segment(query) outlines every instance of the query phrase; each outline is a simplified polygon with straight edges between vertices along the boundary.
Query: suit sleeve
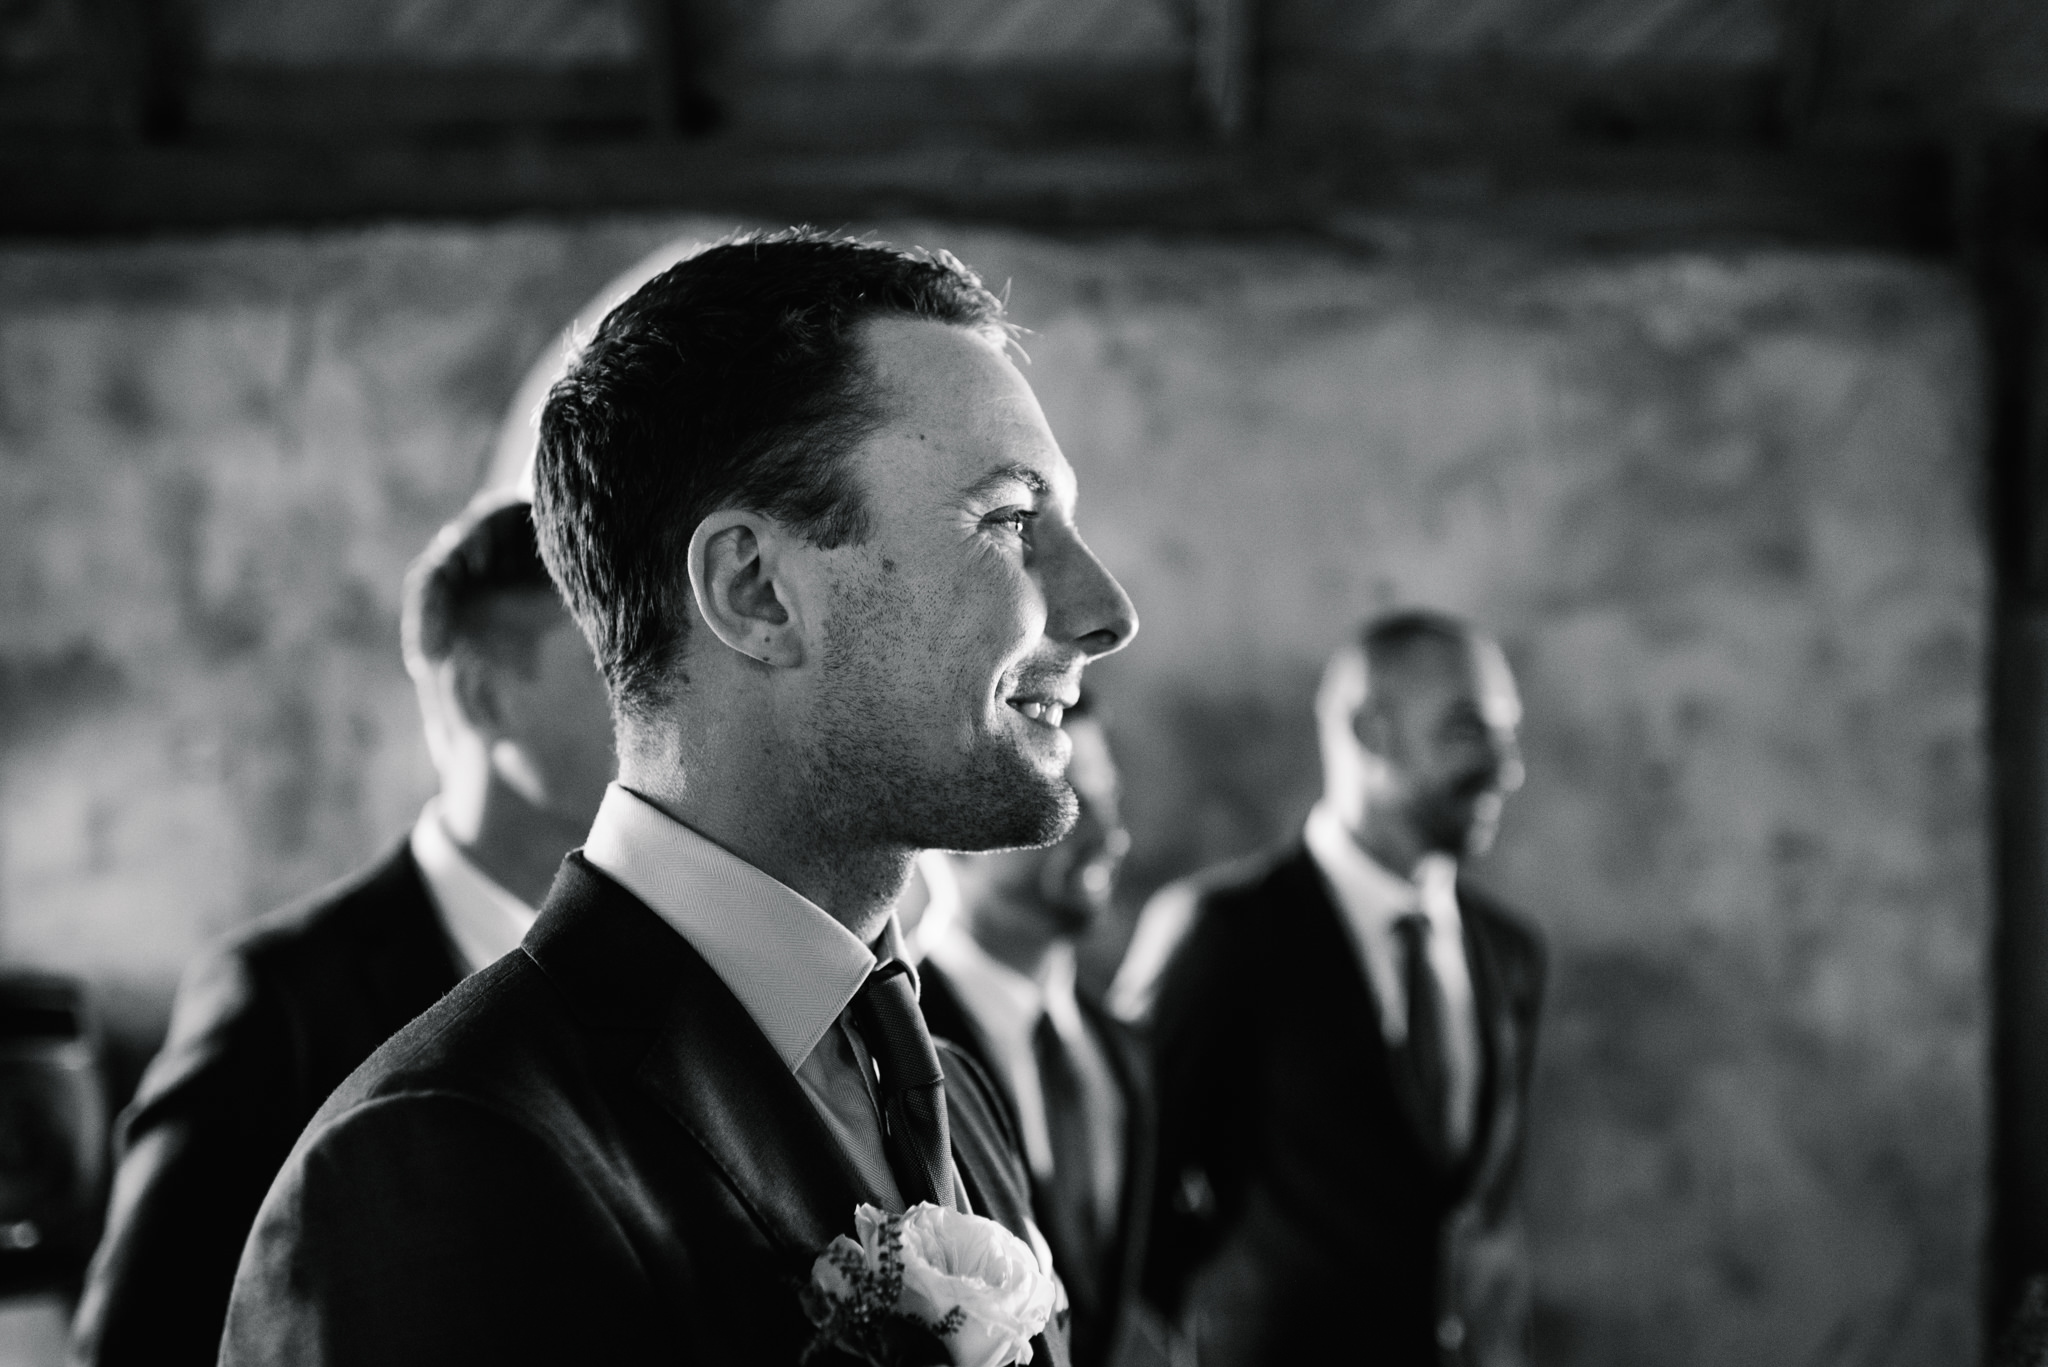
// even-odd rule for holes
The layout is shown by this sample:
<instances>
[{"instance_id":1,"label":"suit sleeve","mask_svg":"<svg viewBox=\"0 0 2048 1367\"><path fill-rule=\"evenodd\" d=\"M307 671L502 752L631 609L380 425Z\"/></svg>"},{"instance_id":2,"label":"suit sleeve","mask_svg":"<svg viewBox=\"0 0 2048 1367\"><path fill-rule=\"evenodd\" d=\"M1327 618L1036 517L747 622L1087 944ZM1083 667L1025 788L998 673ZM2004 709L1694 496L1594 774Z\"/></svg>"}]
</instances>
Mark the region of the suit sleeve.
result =
<instances>
[{"instance_id":1,"label":"suit sleeve","mask_svg":"<svg viewBox=\"0 0 2048 1367\"><path fill-rule=\"evenodd\" d=\"M645 1319L652 1296L629 1243L603 1206L564 1159L524 1126L476 1102L444 1092L386 1097L359 1105L307 1136L266 1197L237 1273L219 1360L223 1367L410 1367L469 1361L511 1367L571 1362L652 1363L658 1337ZM668 1367L686 1366L691 1357L670 1341L658 1357Z\"/></svg>"},{"instance_id":2,"label":"suit sleeve","mask_svg":"<svg viewBox=\"0 0 2048 1367\"><path fill-rule=\"evenodd\" d=\"M164 1367L204 1367L215 1362L227 1300L241 1246L269 1184L297 1137L298 1121L310 1108L301 1091L291 1024L283 1005L264 991L241 951L227 950L197 962L179 989L170 1035L122 1119L119 1160L105 1231L89 1270L74 1334L74 1361L96 1367L147 1363Z\"/></svg>"}]
</instances>

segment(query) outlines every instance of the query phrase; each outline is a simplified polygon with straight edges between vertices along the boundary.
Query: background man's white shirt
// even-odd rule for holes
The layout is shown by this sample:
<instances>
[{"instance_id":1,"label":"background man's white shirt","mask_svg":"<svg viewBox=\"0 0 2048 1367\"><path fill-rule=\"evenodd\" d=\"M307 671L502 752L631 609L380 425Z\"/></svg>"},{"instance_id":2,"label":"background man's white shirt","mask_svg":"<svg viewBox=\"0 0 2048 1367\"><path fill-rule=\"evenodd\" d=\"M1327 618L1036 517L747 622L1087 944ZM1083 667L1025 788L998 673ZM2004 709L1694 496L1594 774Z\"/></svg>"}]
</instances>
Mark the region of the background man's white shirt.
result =
<instances>
[{"instance_id":1,"label":"background man's white shirt","mask_svg":"<svg viewBox=\"0 0 2048 1367\"><path fill-rule=\"evenodd\" d=\"M457 847L441 822L439 797L429 800L410 834L410 849L444 929L466 973L475 973L518 946L536 918L538 912L483 873Z\"/></svg>"},{"instance_id":2,"label":"background man's white shirt","mask_svg":"<svg viewBox=\"0 0 2048 1367\"><path fill-rule=\"evenodd\" d=\"M1472 1140L1480 1082L1479 1027L1455 886L1456 860L1438 854L1423 858L1413 882L1383 867L1359 846L1328 804L1318 802L1306 822L1304 836L1308 851L1330 886L1379 1005L1382 1033L1390 1048L1401 1047L1408 1033L1408 1003L1394 923L1403 915L1420 910L1429 923L1428 960L1439 982L1446 1011L1445 1040L1449 1086L1447 1132L1453 1148L1461 1150Z\"/></svg>"},{"instance_id":3,"label":"background man's white shirt","mask_svg":"<svg viewBox=\"0 0 2048 1367\"><path fill-rule=\"evenodd\" d=\"M943 970L961 998L962 1005L982 1030L1016 1105L1028 1164L1041 1181L1054 1176L1054 1149L1032 1036L1042 1015L1048 1019L1075 1066L1084 1093L1092 1169L1088 1177L1097 1220L1104 1229L1114 1225L1121 1197L1124 1135L1124 1101L1106 1057L1086 1027L1075 993L1076 965L1072 944L1055 944L1039 977L1030 977L994 958L973 938L957 915L926 919L919 936L925 956Z\"/></svg>"}]
</instances>

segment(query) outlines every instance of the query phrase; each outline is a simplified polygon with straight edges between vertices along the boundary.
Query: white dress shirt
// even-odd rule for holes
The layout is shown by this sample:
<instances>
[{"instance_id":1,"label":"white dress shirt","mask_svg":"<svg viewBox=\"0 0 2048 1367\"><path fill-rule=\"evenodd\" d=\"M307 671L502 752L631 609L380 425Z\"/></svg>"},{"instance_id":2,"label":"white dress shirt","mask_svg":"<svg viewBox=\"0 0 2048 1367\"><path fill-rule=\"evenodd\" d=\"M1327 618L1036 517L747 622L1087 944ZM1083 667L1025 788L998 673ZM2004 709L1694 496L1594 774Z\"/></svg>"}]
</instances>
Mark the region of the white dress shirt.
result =
<instances>
[{"instance_id":1,"label":"white dress shirt","mask_svg":"<svg viewBox=\"0 0 2048 1367\"><path fill-rule=\"evenodd\" d=\"M1480 1080L1478 1020L1455 888L1456 861L1440 854L1424 857L1413 882L1386 869L1360 847L1326 803L1318 803L1307 820L1304 835L1308 851L1330 886L1379 1006L1382 1033L1390 1048L1398 1048L1407 1038L1408 1003L1394 923L1405 914L1421 910L1428 919L1428 959L1439 983L1446 1012L1445 1041L1449 1088L1445 1130L1454 1150L1463 1150L1473 1136Z\"/></svg>"},{"instance_id":2,"label":"white dress shirt","mask_svg":"<svg viewBox=\"0 0 2048 1367\"><path fill-rule=\"evenodd\" d=\"M973 938L959 915L926 922L920 933L925 958L943 970L961 998L962 1005L987 1038L996 1066L1015 1101L1028 1164L1041 1181L1054 1176L1054 1153L1045 1099L1032 1039L1041 1015L1048 1019L1073 1060L1083 1091L1092 1168L1087 1178L1099 1228L1113 1228L1120 1208L1125 1129L1124 1100L1107 1058L1085 1024L1075 995L1076 963L1072 944L1055 944L1039 976L1031 978L994 958Z\"/></svg>"},{"instance_id":3,"label":"white dress shirt","mask_svg":"<svg viewBox=\"0 0 2048 1367\"><path fill-rule=\"evenodd\" d=\"M905 1202L889 1165L866 1053L842 1016L879 961L876 952L811 901L615 783L608 788L582 851L585 860L639 898L689 943L733 994L805 1092L879 1205L900 1212ZM875 947L890 959L903 957L893 913ZM954 1205L970 1209L956 1172Z\"/></svg>"},{"instance_id":4,"label":"white dress shirt","mask_svg":"<svg viewBox=\"0 0 2048 1367\"><path fill-rule=\"evenodd\" d=\"M457 847L441 822L439 797L428 801L413 829L409 848L422 874L441 924L466 972L475 973L518 946L536 918L537 912L482 872Z\"/></svg>"}]
</instances>

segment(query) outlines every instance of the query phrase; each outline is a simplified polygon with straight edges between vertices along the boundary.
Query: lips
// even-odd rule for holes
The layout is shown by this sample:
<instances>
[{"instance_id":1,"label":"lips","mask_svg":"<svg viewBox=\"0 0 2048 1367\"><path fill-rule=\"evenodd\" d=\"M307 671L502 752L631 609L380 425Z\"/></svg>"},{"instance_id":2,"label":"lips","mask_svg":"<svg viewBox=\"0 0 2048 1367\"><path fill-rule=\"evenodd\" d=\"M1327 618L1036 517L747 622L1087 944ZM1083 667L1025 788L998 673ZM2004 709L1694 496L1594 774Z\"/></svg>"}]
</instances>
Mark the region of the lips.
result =
<instances>
[{"instance_id":1,"label":"lips","mask_svg":"<svg viewBox=\"0 0 2048 1367\"><path fill-rule=\"evenodd\" d=\"M1061 724L1067 704L1059 700L1012 697L1007 704L1030 719L1056 728Z\"/></svg>"},{"instance_id":2,"label":"lips","mask_svg":"<svg viewBox=\"0 0 2048 1367\"><path fill-rule=\"evenodd\" d=\"M1080 695L1080 671L1076 668L1059 668L1040 664L1036 667L1027 665L998 684L999 694L1007 705L1032 721L1053 729L1060 728L1066 711L1078 702Z\"/></svg>"}]
</instances>

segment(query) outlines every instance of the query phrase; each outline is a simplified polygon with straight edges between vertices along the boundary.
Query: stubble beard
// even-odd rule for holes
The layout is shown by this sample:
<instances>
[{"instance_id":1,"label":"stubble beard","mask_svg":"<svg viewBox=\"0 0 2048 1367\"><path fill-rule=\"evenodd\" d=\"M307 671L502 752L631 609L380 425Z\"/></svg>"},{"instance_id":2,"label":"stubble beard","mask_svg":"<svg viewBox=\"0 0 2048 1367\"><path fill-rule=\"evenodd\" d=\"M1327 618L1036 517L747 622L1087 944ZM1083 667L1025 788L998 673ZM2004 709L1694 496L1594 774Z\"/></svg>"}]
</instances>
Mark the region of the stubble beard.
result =
<instances>
[{"instance_id":1,"label":"stubble beard","mask_svg":"<svg viewBox=\"0 0 2048 1367\"><path fill-rule=\"evenodd\" d=\"M1063 772L1047 774L1002 731L978 727L968 749L936 758L919 745L911 727L889 728L889 719L910 716L884 665L907 643L899 625L909 618L904 606L872 591L842 599L826 633L825 684L804 758L805 786L818 826L849 847L972 852L1047 846L1065 837L1079 818L1079 801ZM945 705L943 695L911 700L911 709Z\"/></svg>"},{"instance_id":2,"label":"stubble beard","mask_svg":"<svg viewBox=\"0 0 2048 1367\"><path fill-rule=\"evenodd\" d=\"M1426 842L1434 852L1461 859L1483 856L1492 846L1497 829L1501 803L1496 799L1490 803L1485 795L1468 801L1454 794L1435 802L1424 824Z\"/></svg>"}]
</instances>

